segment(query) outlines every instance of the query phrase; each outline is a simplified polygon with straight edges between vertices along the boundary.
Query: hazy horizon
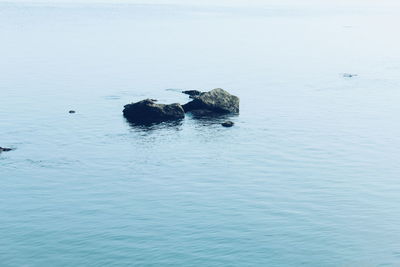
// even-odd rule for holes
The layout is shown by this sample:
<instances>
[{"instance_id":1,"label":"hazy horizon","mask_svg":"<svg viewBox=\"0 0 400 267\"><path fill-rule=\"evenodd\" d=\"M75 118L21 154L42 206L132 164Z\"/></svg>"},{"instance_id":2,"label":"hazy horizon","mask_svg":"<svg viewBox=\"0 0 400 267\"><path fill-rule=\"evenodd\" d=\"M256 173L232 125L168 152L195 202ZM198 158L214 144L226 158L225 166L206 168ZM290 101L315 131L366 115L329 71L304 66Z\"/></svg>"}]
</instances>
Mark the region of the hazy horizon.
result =
<instances>
[{"instance_id":1,"label":"hazy horizon","mask_svg":"<svg viewBox=\"0 0 400 267\"><path fill-rule=\"evenodd\" d=\"M268 1L262 0L253 0L249 1L243 0L205 0L201 2L193 0L119 0L49 0L0 0L3 3L29 3L62 4L71 3L75 4L84 3L84 4L91 3L95 4L100 3L121 4L119 3L134 4L174 4L197 5L212 5L235 6L263 6L281 4L285 4L302 5L306 4L319 5L329 5L333 4L338 5L352 5L357 4L387 6L399 5L399 1L391 0L383 0L379 1L373 0L326 0L322 2L317 0L272 0Z\"/></svg>"}]
</instances>

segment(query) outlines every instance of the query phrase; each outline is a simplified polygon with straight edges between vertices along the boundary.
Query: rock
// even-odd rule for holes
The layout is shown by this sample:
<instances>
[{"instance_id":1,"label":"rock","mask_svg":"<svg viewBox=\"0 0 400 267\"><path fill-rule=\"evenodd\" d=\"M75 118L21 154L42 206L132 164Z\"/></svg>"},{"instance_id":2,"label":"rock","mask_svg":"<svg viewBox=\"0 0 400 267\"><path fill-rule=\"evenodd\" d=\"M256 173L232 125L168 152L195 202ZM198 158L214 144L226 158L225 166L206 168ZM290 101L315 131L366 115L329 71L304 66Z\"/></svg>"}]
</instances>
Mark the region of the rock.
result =
<instances>
[{"instance_id":1,"label":"rock","mask_svg":"<svg viewBox=\"0 0 400 267\"><path fill-rule=\"evenodd\" d=\"M230 121L225 121L227 122L223 122L221 125L224 127L232 127L234 124L234 122Z\"/></svg>"},{"instance_id":2,"label":"rock","mask_svg":"<svg viewBox=\"0 0 400 267\"><path fill-rule=\"evenodd\" d=\"M76 113L76 111L72 110L70 110L69 113L72 114Z\"/></svg>"},{"instance_id":3,"label":"rock","mask_svg":"<svg viewBox=\"0 0 400 267\"><path fill-rule=\"evenodd\" d=\"M8 148L6 148L0 147L0 152L6 152L11 151L14 149Z\"/></svg>"},{"instance_id":4,"label":"rock","mask_svg":"<svg viewBox=\"0 0 400 267\"><path fill-rule=\"evenodd\" d=\"M197 96L201 94L201 92L197 90L185 90L187 91L182 91L182 93L186 94L192 97L195 96Z\"/></svg>"},{"instance_id":5,"label":"rock","mask_svg":"<svg viewBox=\"0 0 400 267\"><path fill-rule=\"evenodd\" d=\"M165 104L156 104L154 100L149 99L145 99L136 103L129 104L124 106L123 113L127 120L134 123L143 124L154 123L166 121L184 119L185 115L184 111L181 105L177 103L167 105Z\"/></svg>"},{"instance_id":6,"label":"rock","mask_svg":"<svg viewBox=\"0 0 400 267\"><path fill-rule=\"evenodd\" d=\"M194 97L192 101L182 106L185 112L189 112L195 110L206 110L211 111L215 113L239 113L239 98L235 96L230 94L226 91L220 88L212 90L208 92L204 92L199 95Z\"/></svg>"}]
</instances>

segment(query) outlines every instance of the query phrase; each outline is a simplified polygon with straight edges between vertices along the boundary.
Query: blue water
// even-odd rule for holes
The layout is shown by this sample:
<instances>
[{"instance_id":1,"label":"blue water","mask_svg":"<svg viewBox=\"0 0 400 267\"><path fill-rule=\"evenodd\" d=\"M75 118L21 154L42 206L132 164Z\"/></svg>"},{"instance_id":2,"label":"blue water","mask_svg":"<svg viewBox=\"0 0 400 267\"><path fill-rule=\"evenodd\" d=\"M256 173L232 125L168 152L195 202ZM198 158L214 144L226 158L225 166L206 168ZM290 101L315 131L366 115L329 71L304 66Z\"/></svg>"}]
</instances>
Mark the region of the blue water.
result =
<instances>
[{"instance_id":1,"label":"blue water","mask_svg":"<svg viewBox=\"0 0 400 267\"><path fill-rule=\"evenodd\" d=\"M2 3L0 7L0 147L14 147L15 151L0 154L0 266L337 266L400 266L400 124L400 51L398 9L357 5L309 7L286 5L238 8L234 7L166 5L57 5ZM186 89L209 90L220 86L241 98L241 114L230 118L236 125L228 129L220 126L221 119L199 120L188 116L180 123L141 128L129 125L121 115L124 104L150 97L164 103L189 101L180 91ZM351 78L342 77L345 72L359 75ZM76 110L77 114L67 114L70 109Z\"/></svg>"}]
</instances>

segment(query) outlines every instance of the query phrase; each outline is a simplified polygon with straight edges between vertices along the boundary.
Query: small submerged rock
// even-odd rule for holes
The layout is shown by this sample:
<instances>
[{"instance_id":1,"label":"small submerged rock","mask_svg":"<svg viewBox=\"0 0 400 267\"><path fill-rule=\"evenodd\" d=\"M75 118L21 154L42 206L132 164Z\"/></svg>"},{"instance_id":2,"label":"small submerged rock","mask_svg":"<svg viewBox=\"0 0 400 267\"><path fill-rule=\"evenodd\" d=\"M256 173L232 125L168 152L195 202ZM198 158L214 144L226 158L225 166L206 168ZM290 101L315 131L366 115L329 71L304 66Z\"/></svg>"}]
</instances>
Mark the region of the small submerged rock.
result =
<instances>
[{"instance_id":1,"label":"small submerged rock","mask_svg":"<svg viewBox=\"0 0 400 267\"><path fill-rule=\"evenodd\" d=\"M0 147L0 153L2 152L6 152L11 151L14 149L8 148L6 148Z\"/></svg>"},{"instance_id":2,"label":"small submerged rock","mask_svg":"<svg viewBox=\"0 0 400 267\"><path fill-rule=\"evenodd\" d=\"M158 104L152 99L146 99L144 100L130 104L124 106L123 114L128 121L139 124L144 124L157 123L167 121L183 119L185 115L184 111L181 105L177 103L171 104Z\"/></svg>"},{"instance_id":3,"label":"small submerged rock","mask_svg":"<svg viewBox=\"0 0 400 267\"><path fill-rule=\"evenodd\" d=\"M226 91L220 88L216 88L208 92L204 92L199 95L194 97L192 101L182 106L185 112L191 112L197 110L205 110L210 111L214 113L239 113L239 98L236 96L230 94Z\"/></svg>"},{"instance_id":4,"label":"small submerged rock","mask_svg":"<svg viewBox=\"0 0 400 267\"><path fill-rule=\"evenodd\" d=\"M344 72L343 77L348 78L350 78L358 76L358 74L345 73Z\"/></svg>"},{"instance_id":5,"label":"small submerged rock","mask_svg":"<svg viewBox=\"0 0 400 267\"><path fill-rule=\"evenodd\" d=\"M234 124L234 122L230 121L225 121L227 122L223 122L221 125L224 127L232 127Z\"/></svg>"}]
</instances>

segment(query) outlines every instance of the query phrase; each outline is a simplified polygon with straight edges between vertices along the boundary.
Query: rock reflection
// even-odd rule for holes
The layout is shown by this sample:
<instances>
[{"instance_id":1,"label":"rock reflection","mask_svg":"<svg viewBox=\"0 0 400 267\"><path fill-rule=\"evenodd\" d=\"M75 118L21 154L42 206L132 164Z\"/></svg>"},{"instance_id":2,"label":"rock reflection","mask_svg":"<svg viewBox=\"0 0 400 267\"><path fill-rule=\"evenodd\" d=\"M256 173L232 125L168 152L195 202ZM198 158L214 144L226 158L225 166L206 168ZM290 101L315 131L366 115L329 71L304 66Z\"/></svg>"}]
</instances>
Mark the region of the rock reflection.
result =
<instances>
[{"instance_id":1,"label":"rock reflection","mask_svg":"<svg viewBox=\"0 0 400 267\"><path fill-rule=\"evenodd\" d=\"M233 113L222 114L210 112L206 112L202 111L203 112L196 112L194 111L187 114L187 117L193 120L195 124L203 126L207 126L214 125L218 124L219 125L228 120L232 120L240 115L238 114L231 114Z\"/></svg>"},{"instance_id":2,"label":"rock reflection","mask_svg":"<svg viewBox=\"0 0 400 267\"><path fill-rule=\"evenodd\" d=\"M127 118L126 121L129 125L131 129L131 131L135 132L146 133L150 133L154 131L165 130L171 130L180 131L182 130L183 120L168 121L164 122L156 123L138 123L130 121Z\"/></svg>"}]
</instances>

